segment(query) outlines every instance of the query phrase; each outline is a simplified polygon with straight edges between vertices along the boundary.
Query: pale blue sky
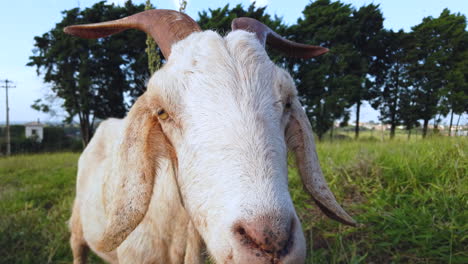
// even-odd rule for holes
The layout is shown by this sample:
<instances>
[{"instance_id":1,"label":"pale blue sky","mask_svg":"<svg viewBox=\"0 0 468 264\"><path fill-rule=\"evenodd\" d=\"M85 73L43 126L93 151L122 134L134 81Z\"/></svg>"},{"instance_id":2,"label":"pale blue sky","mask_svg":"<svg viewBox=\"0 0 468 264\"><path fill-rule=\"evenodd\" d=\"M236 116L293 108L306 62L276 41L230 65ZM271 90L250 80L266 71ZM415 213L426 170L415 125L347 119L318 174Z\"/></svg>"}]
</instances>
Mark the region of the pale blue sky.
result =
<instances>
[{"instance_id":1,"label":"pale blue sky","mask_svg":"<svg viewBox=\"0 0 468 264\"><path fill-rule=\"evenodd\" d=\"M49 91L47 85L43 83L41 78L36 75L35 68L25 66L28 61L28 57L32 55L34 36L41 35L53 28L55 24L61 20L62 16L61 11L77 7L86 8L99 1L96 0L34 0L12 1L2 0L0 11L1 38L0 45L0 80L7 78L15 82L16 88L10 90L10 120L15 123L37 120L39 118L43 121L61 121L61 116L54 118L47 114L39 113L29 107L35 99L44 97ZM468 15L468 0L353 0L342 0L342 2L349 3L357 7L370 3L380 4L385 19L384 26L395 30L402 28L407 31L413 26L421 22L422 18L426 16L438 16L444 8L448 7L453 12L458 12ZM267 12L282 17L286 23L292 24L301 16L304 6L308 4L311 0L258 0L258 5L267 5ZM247 7L251 1L247 0L224 1L218 0L189 0L186 12L196 20L200 11L223 6L228 2L233 6L240 3ZM151 0L158 8L176 9L178 0ZM378 113L366 105L361 115L362 121L377 120ZM5 90L0 88L0 123L5 123ZM145 2L144 0L134 0L135 4ZM107 2L121 3L125 1L118 0Z\"/></svg>"}]
</instances>

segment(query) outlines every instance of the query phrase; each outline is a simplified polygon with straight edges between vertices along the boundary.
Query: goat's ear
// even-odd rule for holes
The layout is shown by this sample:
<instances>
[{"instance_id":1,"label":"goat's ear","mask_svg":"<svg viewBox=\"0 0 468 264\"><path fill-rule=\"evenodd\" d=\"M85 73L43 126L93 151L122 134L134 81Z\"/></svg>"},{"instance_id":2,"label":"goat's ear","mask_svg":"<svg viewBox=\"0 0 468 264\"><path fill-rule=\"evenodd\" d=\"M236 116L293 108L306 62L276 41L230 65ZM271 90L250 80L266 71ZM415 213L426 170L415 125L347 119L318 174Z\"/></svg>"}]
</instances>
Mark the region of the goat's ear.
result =
<instances>
[{"instance_id":1,"label":"goat's ear","mask_svg":"<svg viewBox=\"0 0 468 264\"><path fill-rule=\"evenodd\" d=\"M125 119L124 130L120 141L115 149L112 168L104 188L104 198L106 206L107 221L103 235L97 246L99 250L108 252L116 249L138 225L145 215L151 199L155 175L162 158L169 156L170 147L166 140L156 116L153 112L151 101L151 95L143 94L136 102Z\"/></svg>"},{"instance_id":2,"label":"goat's ear","mask_svg":"<svg viewBox=\"0 0 468 264\"><path fill-rule=\"evenodd\" d=\"M302 181L306 189L324 214L333 219L349 225L355 225L356 223L344 210L337 202L333 194L330 190L323 176L320 166L310 123L305 112L302 107L297 97L293 102L291 108L291 115L289 123L286 130L286 136L288 147L295 155L297 164Z\"/></svg>"}]
</instances>

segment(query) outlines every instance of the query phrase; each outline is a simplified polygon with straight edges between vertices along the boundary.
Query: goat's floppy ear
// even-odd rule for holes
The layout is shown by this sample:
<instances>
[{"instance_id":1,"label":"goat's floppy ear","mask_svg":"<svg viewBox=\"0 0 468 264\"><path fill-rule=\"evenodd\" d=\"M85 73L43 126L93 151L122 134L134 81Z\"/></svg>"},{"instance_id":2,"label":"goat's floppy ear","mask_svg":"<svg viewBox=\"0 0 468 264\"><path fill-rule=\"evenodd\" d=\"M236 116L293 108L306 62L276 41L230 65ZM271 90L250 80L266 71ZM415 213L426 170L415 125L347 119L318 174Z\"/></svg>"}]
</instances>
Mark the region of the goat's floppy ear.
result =
<instances>
[{"instance_id":1,"label":"goat's floppy ear","mask_svg":"<svg viewBox=\"0 0 468 264\"><path fill-rule=\"evenodd\" d=\"M106 202L107 221L103 235L97 246L101 250L108 252L116 249L138 225L142 220L146 213L151 199L155 175L161 162L161 158L169 156L170 147L167 142L161 128L157 118L151 107L151 96L146 93L139 98L131 109L125 120L124 130L122 135L121 140L115 150L113 163L110 178L114 178L110 184L106 183L104 193Z\"/></svg>"},{"instance_id":2,"label":"goat's floppy ear","mask_svg":"<svg viewBox=\"0 0 468 264\"><path fill-rule=\"evenodd\" d=\"M356 225L356 223L344 210L337 202L333 194L330 190L325 180L320 167L310 123L297 97L293 102L291 108L291 117L286 131L286 135L288 147L295 155L297 164L302 181L306 189L324 214L333 219L348 225Z\"/></svg>"}]
</instances>

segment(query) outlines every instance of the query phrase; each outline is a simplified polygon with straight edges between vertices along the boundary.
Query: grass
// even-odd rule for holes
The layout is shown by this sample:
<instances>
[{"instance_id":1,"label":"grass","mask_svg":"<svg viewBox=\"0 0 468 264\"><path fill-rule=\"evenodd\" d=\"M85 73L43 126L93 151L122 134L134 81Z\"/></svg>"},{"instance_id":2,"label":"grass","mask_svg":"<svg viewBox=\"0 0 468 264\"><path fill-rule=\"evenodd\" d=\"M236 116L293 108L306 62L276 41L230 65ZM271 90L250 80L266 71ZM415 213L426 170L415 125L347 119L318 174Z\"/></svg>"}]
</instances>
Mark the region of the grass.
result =
<instances>
[{"instance_id":1,"label":"grass","mask_svg":"<svg viewBox=\"0 0 468 264\"><path fill-rule=\"evenodd\" d=\"M66 223L69 219L75 190L76 167L79 154L71 153L57 153L53 154L20 155L7 158L0 158L0 263L71 263L72 257L68 242L69 234Z\"/></svg>"},{"instance_id":2,"label":"grass","mask_svg":"<svg viewBox=\"0 0 468 264\"><path fill-rule=\"evenodd\" d=\"M468 139L440 137L426 140L363 141L337 141L318 144L319 155L324 173L333 191L344 206L360 223L360 227L347 227L330 220L319 213L308 196L303 190L299 177L293 168L290 172L290 190L303 226L308 243L308 263L468 263ZM73 196L78 154L68 153L28 155L0 158L0 263L70 263L72 259L68 244L68 234L66 223L69 217ZM92 256L90 263L101 263L96 257Z\"/></svg>"}]
</instances>

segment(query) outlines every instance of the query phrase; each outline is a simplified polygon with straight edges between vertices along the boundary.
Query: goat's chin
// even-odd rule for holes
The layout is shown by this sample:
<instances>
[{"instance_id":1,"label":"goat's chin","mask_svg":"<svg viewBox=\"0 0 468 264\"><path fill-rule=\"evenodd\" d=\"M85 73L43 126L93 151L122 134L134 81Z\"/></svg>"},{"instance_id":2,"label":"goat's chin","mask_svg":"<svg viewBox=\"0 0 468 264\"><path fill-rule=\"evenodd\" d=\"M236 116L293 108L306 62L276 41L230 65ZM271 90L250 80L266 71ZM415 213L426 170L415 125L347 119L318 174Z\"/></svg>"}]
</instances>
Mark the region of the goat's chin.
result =
<instances>
[{"instance_id":1,"label":"goat's chin","mask_svg":"<svg viewBox=\"0 0 468 264\"><path fill-rule=\"evenodd\" d=\"M241 250L237 250L231 249L227 251L228 253L218 257L212 256L216 263L237 264L242 264L246 263L253 264L269 264L273 263L292 264L300 264L305 262L306 252L304 243L297 243L297 245L292 248L288 255L277 258L267 255L261 252L252 252L247 254Z\"/></svg>"}]
</instances>

